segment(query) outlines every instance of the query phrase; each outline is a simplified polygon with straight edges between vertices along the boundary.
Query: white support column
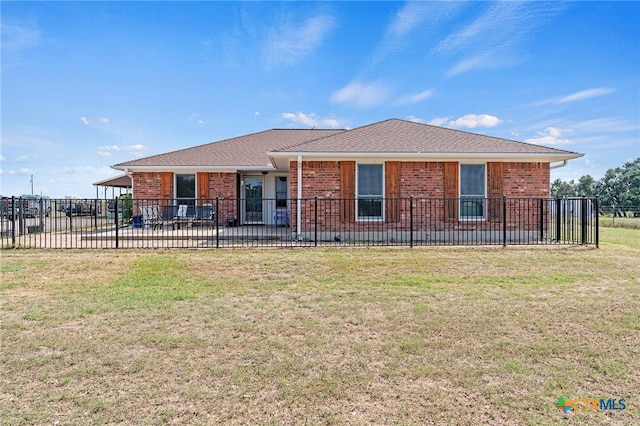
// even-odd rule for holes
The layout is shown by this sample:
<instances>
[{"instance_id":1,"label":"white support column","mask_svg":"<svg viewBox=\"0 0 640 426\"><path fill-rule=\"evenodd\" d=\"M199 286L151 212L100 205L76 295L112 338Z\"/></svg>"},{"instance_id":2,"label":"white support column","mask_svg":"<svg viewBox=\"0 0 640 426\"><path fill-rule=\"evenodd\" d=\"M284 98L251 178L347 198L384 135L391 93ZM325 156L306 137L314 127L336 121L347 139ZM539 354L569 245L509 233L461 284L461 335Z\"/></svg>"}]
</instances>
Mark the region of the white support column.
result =
<instances>
[{"instance_id":1,"label":"white support column","mask_svg":"<svg viewBox=\"0 0 640 426\"><path fill-rule=\"evenodd\" d=\"M297 223L297 236L299 240L301 236L301 216L302 194L302 155L298 155L297 164Z\"/></svg>"}]
</instances>

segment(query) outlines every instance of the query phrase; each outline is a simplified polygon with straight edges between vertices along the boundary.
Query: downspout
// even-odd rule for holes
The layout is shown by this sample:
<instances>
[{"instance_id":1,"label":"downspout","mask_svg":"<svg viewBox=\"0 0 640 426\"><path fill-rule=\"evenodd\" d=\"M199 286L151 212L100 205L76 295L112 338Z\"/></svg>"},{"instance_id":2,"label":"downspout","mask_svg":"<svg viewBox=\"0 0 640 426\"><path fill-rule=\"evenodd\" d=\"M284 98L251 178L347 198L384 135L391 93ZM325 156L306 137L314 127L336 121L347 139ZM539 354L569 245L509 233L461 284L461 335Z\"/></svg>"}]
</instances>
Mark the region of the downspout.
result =
<instances>
[{"instance_id":1,"label":"downspout","mask_svg":"<svg viewBox=\"0 0 640 426\"><path fill-rule=\"evenodd\" d=\"M130 173L128 168L125 168L124 171L125 175L129 177L131 180L131 195L133 199L134 189L134 182L132 174Z\"/></svg>"},{"instance_id":2,"label":"downspout","mask_svg":"<svg viewBox=\"0 0 640 426\"><path fill-rule=\"evenodd\" d=\"M548 168L551 170L564 167L568 164L568 160L563 160L563 162L562 163L557 165L551 166ZM549 196L551 195L549 192Z\"/></svg>"},{"instance_id":3,"label":"downspout","mask_svg":"<svg viewBox=\"0 0 640 426\"><path fill-rule=\"evenodd\" d=\"M297 160L297 218L296 222L297 226L296 228L297 232L297 239L300 240L301 238L301 213L302 191L302 156L303 155L299 154Z\"/></svg>"},{"instance_id":4,"label":"downspout","mask_svg":"<svg viewBox=\"0 0 640 426\"><path fill-rule=\"evenodd\" d=\"M550 170L551 170L559 168L564 167L568 164L568 160L562 160L564 161L560 164L552 166L550 166Z\"/></svg>"}]
</instances>

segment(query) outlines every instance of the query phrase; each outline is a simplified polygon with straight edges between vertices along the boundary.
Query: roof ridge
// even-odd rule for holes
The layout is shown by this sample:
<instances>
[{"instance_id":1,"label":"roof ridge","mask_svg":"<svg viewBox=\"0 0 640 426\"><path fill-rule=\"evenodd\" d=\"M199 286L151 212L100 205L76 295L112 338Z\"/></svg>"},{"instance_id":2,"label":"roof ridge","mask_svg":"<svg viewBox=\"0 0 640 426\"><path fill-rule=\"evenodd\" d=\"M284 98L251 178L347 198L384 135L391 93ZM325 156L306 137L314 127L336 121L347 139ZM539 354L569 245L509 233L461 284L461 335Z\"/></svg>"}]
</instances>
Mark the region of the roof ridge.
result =
<instances>
[{"instance_id":1,"label":"roof ridge","mask_svg":"<svg viewBox=\"0 0 640 426\"><path fill-rule=\"evenodd\" d=\"M238 139L242 139L274 131L309 131L314 130L323 131L340 130L344 131L346 129L308 129L298 128L294 129L288 128L273 128L264 130L218 140L192 146L156 154L148 156L125 161L112 166L124 166L133 161L137 161L148 160L163 156L179 154L180 152L206 147L215 144L231 141ZM322 138L316 138L315 141Z\"/></svg>"},{"instance_id":2,"label":"roof ridge","mask_svg":"<svg viewBox=\"0 0 640 426\"><path fill-rule=\"evenodd\" d=\"M317 141L334 136L336 135L334 134L330 135L327 135L319 137L318 138L301 142L295 143L291 145L272 151L273 152L285 151L297 146L311 142ZM341 133L348 132L348 129L318 129L312 128L314 129L294 129L297 130L314 130L331 131L335 131L337 135L337 133ZM280 130L288 130L286 129L277 129Z\"/></svg>"},{"instance_id":3,"label":"roof ridge","mask_svg":"<svg viewBox=\"0 0 640 426\"><path fill-rule=\"evenodd\" d=\"M232 137L216 141L213 141L197 145L165 152L148 156L126 161L122 163L115 164L114 166L119 166L124 165L132 161L138 161L151 159L156 157L179 153L183 151L190 150L195 148L199 148L218 143L232 140L249 136L258 135L258 134L268 132L275 129L268 129L260 131L251 133L244 135Z\"/></svg>"},{"instance_id":4,"label":"roof ridge","mask_svg":"<svg viewBox=\"0 0 640 426\"><path fill-rule=\"evenodd\" d=\"M332 134L334 135L329 135L325 136L315 139L302 142L285 147L272 151L273 152L277 152L286 151L294 147L297 147L324 139L329 138L336 136L336 134ZM358 129L366 128L366 127L386 122L387 121L400 120L398 119L391 118L376 122L367 124L357 127L350 129L320 129L323 130L335 130L340 131L340 134L345 133L351 132ZM404 121L403 119L399 121Z\"/></svg>"}]
</instances>

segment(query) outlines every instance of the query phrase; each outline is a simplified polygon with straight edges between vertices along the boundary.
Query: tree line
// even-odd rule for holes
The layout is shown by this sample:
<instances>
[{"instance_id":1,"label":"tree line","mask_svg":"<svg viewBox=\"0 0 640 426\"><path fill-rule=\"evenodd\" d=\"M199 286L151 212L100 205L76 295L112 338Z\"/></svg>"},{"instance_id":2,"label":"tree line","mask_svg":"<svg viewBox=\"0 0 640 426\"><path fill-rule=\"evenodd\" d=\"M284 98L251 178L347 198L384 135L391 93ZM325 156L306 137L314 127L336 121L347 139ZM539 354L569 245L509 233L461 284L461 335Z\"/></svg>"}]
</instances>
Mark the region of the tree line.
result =
<instances>
[{"instance_id":1,"label":"tree line","mask_svg":"<svg viewBox=\"0 0 640 426\"><path fill-rule=\"evenodd\" d=\"M576 181L573 179L567 182L557 179L551 183L551 196L555 198L558 197L600 197L600 206L606 206L623 207L631 209L640 209L640 157L633 161L625 163L622 167L618 167L607 170L603 178L596 180L591 175L585 175L581 177Z\"/></svg>"}]
</instances>

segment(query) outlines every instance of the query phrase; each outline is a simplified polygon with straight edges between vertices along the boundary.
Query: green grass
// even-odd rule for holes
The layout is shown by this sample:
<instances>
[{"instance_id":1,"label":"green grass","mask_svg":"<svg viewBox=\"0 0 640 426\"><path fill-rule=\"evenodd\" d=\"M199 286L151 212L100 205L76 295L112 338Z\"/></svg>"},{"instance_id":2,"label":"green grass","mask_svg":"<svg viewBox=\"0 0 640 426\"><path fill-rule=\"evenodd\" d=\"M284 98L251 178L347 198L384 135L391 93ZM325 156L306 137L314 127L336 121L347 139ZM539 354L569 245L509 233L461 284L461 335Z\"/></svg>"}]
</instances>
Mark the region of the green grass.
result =
<instances>
[{"instance_id":1,"label":"green grass","mask_svg":"<svg viewBox=\"0 0 640 426\"><path fill-rule=\"evenodd\" d=\"M2 424L277 424L640 424L639 402L640 375L640 230L603 227L601 248L583 247L296 249L177 251L2 251L0 269L2 391L0 397ZM559 412L554 405L558 398L626 398L628 409L620 412Z\"/></svg>"},{"instance_id":2,"label":"green grass","mask_svg":"<svg viewBox=\"0 0 640 426\"><path fill-rule=\"evenodd\" d=\"M602 216L599 218L600 226L607 227L619 228L636 229L640 229L640 217L606 217Z\"/></svg>"}]
</instances>

